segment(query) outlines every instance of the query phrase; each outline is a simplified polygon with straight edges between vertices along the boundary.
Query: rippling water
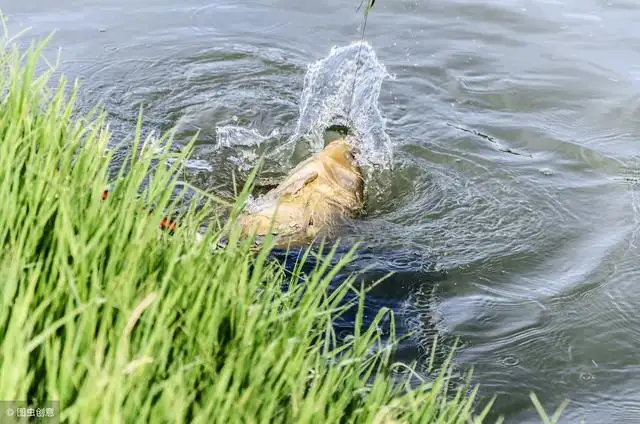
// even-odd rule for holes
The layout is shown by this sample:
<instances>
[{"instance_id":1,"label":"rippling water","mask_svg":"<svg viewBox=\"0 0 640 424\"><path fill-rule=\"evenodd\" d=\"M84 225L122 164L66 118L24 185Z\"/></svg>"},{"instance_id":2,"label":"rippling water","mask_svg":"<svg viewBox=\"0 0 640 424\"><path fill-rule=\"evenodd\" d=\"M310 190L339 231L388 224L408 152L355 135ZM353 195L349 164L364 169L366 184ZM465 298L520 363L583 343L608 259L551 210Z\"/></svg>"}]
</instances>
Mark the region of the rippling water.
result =
<instances>
[{"instance_id":1,"label":"rippling water","mask_svg":"<svg viewBox=\"0 0 640 424\"><path fill-rule=\"evenodd\" d=\"M356 87L355 115L368 147L364 160L371 166L368 218L355 223L346 240L362 239L368 248L360 262L399 273L376 292L371 304L391 306L401 319L401 331L417 331L403 353L409 359L423 356L435 331L445 337L459 336L463 345L454 358L459 365L475 367L474 381L481 384L482 395L498 394L496 413L505 415L508 422L538 422L527 394L533 390L550 410L566 398L571 400L563 422L610 423L640 422L640 315L633 313L640 302L640 192L640 5L633 1L579 0L512 1L379 0L368 21L362 64L367 70ZM83 81L82 102L87 109L99 101L109 110L117 136L126 136L141 105L145 107L146 130L174 130L183 143L199 132L191 178L201 187L223 194L231 194L231 170L246 173L257 154L270 153L267 174L275 178L321 145L316 125L334 112L349 112L348 78L362 19L356 12L357 0L331 0L319 3L296 0L243 1L95 0L86 1L4 0L1 5L12 31L32 26L31 35L43 36L57 29L52 47L60 47L61 71ZM436 272L446 273L446 278L432 278Z\"/></svg>"}]
</instances>

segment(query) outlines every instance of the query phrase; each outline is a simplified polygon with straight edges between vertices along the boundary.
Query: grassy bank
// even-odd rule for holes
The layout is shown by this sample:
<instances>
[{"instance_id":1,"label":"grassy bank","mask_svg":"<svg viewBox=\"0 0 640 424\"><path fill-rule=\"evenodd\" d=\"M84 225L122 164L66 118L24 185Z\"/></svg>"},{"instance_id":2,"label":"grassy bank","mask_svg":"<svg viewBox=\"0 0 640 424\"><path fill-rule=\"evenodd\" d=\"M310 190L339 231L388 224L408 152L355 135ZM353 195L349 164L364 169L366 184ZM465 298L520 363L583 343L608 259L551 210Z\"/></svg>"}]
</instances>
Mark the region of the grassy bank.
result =
<instances>
[{"instance_id":1,"label":"grassy bank","mask_svg":"<svg viewBox=\"0 0 640 424\"><path fill-rule=\"evenodd\" d=\"M391 344L382 340L375 324L370 328L356 328L352 338L336 344L331 323L343 310L343 298L352 288L350 280L330 292L327 287L341 266L329 268L321 262L311 274L287 274L267 257L268 245L256 254L251 252L249 243L237 243L231 226L210 225L202 243L194 243L195 231L211 218L216 205L213 200L199 193L194 200L203 208L187 207L182 196L172 197L189 147L171 154L169 140L141 139L139 130L130 140L112 140L102 115L80 116L74 108L75 89L50 80L51 72L35 73L42 44L22 53L1 41L0 57L0 332L3 336L0 352L0 400L27 400L36 406L46 400L60 401L62 422L312 422L435 422L458 423L481 420L479 409L473 411L474 397L464 387L452 394L445 372L417 389L390 379L393 370L406 368L390 363ZM130 144L136 154L129 155L116 178L109 178L113 151L107 147L119 142ZM179 230L172 236L157 228L166 211L183 209ZM222 237L230 239L226 247L213 248ZM101 194L108 185L112 190L105 201ZM391 312L381 310L377 323ZM238 205L246 198L246 190L239 196Z\"/></svg>"}]
</instances>

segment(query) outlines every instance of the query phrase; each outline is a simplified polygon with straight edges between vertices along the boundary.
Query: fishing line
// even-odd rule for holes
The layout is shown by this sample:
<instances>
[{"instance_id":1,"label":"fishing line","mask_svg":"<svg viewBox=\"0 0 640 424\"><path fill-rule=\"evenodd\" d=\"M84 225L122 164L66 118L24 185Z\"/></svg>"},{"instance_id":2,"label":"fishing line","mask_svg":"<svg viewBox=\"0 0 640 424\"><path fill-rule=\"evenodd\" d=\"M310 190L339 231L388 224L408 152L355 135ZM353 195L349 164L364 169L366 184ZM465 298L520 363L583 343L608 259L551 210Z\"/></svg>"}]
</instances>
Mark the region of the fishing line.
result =
<instances>
[{"instance_id":1,"label":"fishing line","mask_svg":"<svg viewBox=\"0 0 640 424\"><path fill-rule=\"evenodd\" d=\"M350 101L349 106L347 112L347 123L353 128L355 128L352 121L351 116L352 109L355 96L355 87L357 79L360 66L360 60L362 48L364 41L365 31L369 12L374 5L376 0L362 0L356 11L359 12L363 5L367 2L366 8L365 8L362 28L360 38L360 44L357 52L355 64L355 69L351 92Z\"/></svg>"}]
</instances>

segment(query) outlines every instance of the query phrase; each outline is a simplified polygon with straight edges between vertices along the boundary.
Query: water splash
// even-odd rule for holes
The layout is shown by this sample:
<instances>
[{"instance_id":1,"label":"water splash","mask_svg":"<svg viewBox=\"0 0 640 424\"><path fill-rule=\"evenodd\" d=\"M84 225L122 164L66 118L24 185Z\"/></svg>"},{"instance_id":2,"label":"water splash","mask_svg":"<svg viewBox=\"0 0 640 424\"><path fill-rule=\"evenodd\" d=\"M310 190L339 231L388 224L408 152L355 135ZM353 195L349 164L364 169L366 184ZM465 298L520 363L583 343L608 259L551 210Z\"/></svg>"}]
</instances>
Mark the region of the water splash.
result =
<instances>
[{"instance_id":1,"label":"water splash","mask_svg":"<svg viewBox=\"0 0 640 424\"><path fill-rule=\"evenodd\" d=\"M339 121L348 121L360 142L361 160L365 166L370 165L374 167L390 168L392 161L392 143L385 130L385 122L377 105L382 83L385 79L391 76L378 60L374 50L367 42L359 41L346 46L333 47L327 57L310 65L305 76L303 93L301 94L299 119L295 130L288 143L292 143L302 138L308 139L314 152L323 149L323 133L326 127Z\"/></svg>"},{"instance_id":2,"label":"water splash","mask_svg":"<svg viewBox=\"0 0 640 424\"><path fill-rule=\"evenodd\" d=\"M237 167L241 171L248 172L254 167L260 156L259 148L267 141L276 138L279 134L279 129L274 129L269 135L262 135L258 130L254 129L245 128L233 125L216 126L216 142L215 149L219 151L223 148L231 152L226 158Z\"/></svg>"},{"instance_id":3,"label":"water splash","mask_svg":"<svg viewBox=\"0 0 640 424\"><path fill-rule=\"evenodd\" d=\"M217 144L220 147L247 146L259 145L271 136L264 136L254 129L249 129L232 125L216 126Z\"/></svg>"},{"instance_id":4,"label":"water splash","mask_svg":"<svg viewBox=\"0 0 640 424\"><path fill-rule=\"evenodd\" d=\"M299 117L292 135L284 139L266 153L266 159L280 160L292 155L299 141L305 141L313 154L324 147L323 134L328 125L339 123L348 123L359 141L360 153L358 159L368 175L376 170L392 168L392 143L385 130L385 122L378 108L378 100L383 80L391 76L378 60L373 48L367 42L356 42L346 46L333 46L327 57L309 65L304 81L304 86L300 97ZM280 133L275 129L270 135L262 135L259 131L235 125L225 125L216 128L217 138L215 149L233 148L239 150L231 157L235 165L244 170L253 167L258 157L256 152L260 146L277 138Z\"/></svg>"}]
</instances>

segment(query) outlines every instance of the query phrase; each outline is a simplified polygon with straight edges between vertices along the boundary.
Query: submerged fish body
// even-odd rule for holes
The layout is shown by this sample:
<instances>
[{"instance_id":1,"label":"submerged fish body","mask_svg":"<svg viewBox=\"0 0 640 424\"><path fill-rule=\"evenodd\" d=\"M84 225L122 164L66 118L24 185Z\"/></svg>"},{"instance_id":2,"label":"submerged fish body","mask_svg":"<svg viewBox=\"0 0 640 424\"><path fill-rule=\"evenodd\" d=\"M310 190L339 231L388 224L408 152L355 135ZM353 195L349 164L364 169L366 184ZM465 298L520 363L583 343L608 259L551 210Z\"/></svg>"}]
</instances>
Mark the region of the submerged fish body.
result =
<instances>
[{"instance_id":1,"label":"submerged fish body","mask_svg":"<svg viewBox=\"0 0 640 424\"><path fill-rule=\"evenodd\" d=\"M334 235L335 231L345 219L354 218L364 210L364 182L361 168L357 165L354 154L354 148L344 139L338 139L328 144L321 152L299 164L278 186L263 196L257 205L240 215L237 221L244 236L265 236L272 233L276 240L276 247L297 247L311 242L316 238L324 236L330 237Z\"/></svg>"}]
</instances>

